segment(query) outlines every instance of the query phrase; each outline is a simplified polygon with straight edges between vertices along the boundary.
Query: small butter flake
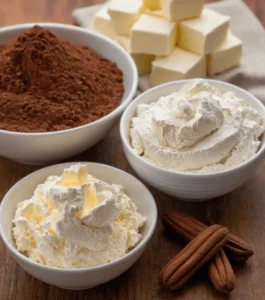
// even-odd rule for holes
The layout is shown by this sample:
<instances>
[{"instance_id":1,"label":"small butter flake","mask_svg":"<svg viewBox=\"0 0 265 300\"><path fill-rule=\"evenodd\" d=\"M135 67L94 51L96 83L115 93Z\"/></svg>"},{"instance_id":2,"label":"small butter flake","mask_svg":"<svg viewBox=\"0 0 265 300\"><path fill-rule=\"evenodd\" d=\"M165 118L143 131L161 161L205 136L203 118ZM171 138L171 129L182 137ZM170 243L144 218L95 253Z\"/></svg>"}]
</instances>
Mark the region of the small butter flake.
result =
<instances>
[{"instance_id":1,"label":"small butter flake","mask_svg":"<svg viewBox=\"0 0 265 300\"><path fill-rule=\"evenodd\" d=\"M88 181L88 169L87 165L84 165L78 164L76 165L71 167L65 170L63 174L62 178L58 183L57 185L60 186L72 186L86 184Z\"/></svg>"},{"instance_id":2,"label":"small butter flake","mask_svg":"<svg viewBox=\"0 0 265 300\"><path fill-rule=\"evenodd\" d=\"M94 208L98 203L95 186L96 185L93 184L89 185L85 185L83 188L84 205L82 210L77 213L76 212L76 217L79 218L81 218Z\"/></svg>"}]
</instances>

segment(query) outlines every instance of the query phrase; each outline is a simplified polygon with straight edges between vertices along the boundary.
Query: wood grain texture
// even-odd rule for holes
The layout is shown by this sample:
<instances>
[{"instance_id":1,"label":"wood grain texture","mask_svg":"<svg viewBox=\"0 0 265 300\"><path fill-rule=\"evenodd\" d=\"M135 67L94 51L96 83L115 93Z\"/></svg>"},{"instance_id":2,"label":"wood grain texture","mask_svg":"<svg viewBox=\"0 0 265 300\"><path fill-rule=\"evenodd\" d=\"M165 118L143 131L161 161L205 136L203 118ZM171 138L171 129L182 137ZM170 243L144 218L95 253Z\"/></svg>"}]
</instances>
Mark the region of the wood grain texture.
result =
<instances>
[{"instance_id":1,"label":"wood grain texture","mask_svg":"<svg viewBox=\"0 0 265 300\"><path fill-rule=\"evenodd\" d=\"M144 254L132 268L120 277L102 286L86 291L66 291L43 283L35 279L23 271L13 260L0 239L0 300L51 300L106 300L111 299L126 300L165 299L206 300L210 299L261 300L265 298L265 281L264 277L265 261L264 251L265 247L265 233L264 226L265 204L264 199L265 159L257 173L248 183L226 196L204 203L191 203L178 201L149 187L156 200L159 212L159 221L154 235ZM173 294L161 289L158 283L157 276L162 266L184 246L165 233L161 224L161 215L168 210L178 209L202 220L212 223L220 223L230 228L232 232L242 237L251 243L255 250L255 256L245 265L241 268L236 268L237 286L234 292L229 296L221 295L214 290L203 270L195 279L179 292ZM72 9L101 1L83 0L1 0L0 7L0 26L26 22L49 21L67 23L72 23L71 13ZM135 175L129 166L123 153L118 131L118 123L104 140L92 149L78 156L71 159L71 161L90 161L103 163L117 167ZM0 157L0 175L1 179L0 194L0 200L12 185L26 175L39 168L19 164ZM246 0L246 2L265 25L265 0Z\"/></svg>"}]
</instances>

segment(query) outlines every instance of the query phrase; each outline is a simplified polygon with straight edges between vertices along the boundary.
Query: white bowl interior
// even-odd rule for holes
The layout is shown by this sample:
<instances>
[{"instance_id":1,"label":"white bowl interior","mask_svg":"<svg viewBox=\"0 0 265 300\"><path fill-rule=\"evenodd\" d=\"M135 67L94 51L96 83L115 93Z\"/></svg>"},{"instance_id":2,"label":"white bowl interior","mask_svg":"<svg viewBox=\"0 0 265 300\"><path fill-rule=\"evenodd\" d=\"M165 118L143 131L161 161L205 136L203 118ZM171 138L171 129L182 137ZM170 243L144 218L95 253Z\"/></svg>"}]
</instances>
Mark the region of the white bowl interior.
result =
<instances>
[{"instance_id":1,"label":"white bowl interior","mask_svg":"<svg viewBox=\"0 0 265 300\"><path fill-rule=\"evenodd\" d=\"M138 180L131 175L118 169L102 164L83 162L88 165L89 173L98 178L109 183L112 183L122 185L126 194L130 197L137 206L140 213L146 217L146 222L141 230L142 238L135 248L145 242L146 239L149 239L152 234L156 224L157 218L157 208L153 197L146 187ZM48 176L53 175L61 175L64 168L67 168L74 163L65 163L61 164L55 165L41 169L29 175L21 180L12 187L6 195L3 200L0 207L0 232L4 241L9 247L11 251L16 255L23 256L16 249L12 234L12 221L14 217L15 211L18 203L31 197L38 184L43 183Z\"/></svg>"},{"instance_id":2,"label":"white bowl interior","mask_svg":"<svg viewBox=\"0 0 265 300\"><path fill-rule=\"evenodd\" d=\"M125 146L135 157L142 158L135 154L132 150L131 144L130 143L129 130L131 123L132 118L135 116L137 105L144 103L150 103L155 102L161 97L178 91L183 85L190 80L181 80L159 86L149 90L146 92L138 96L127 108L123 114L120 125L121 137ZM244 99L245 102L252 107L257 110L264 119L265 121L265 107L258 99L248 92L234 85L224 82L213 80L209 80L205 80L213 86L219 89L221 93L224 93L230 91L240 98ZM262 140L262 145L259 151L265 148L265 144L264 142L265 136L263 133Z\"/></svg>"}]
</instances>

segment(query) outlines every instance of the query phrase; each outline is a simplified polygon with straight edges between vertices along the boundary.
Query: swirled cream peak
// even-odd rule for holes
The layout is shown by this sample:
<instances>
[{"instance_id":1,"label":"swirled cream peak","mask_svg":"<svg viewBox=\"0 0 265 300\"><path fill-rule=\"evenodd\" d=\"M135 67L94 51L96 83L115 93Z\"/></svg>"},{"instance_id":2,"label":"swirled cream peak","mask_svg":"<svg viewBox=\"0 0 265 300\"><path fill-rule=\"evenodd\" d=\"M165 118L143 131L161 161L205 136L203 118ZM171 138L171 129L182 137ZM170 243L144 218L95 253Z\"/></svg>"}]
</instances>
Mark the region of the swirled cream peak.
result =
<instances>
[{"instance_id":1,"label":"swirled cream peak","mask_svg":"<svg viewBox=\"0 0 265 300\"><path fill-rule=\"evenodd\" d=\"M177 92L165 96L150 104L138 104L136 116L132 120L130 131L131 144L137 153L158 166L179 171L192 172L214 172L233 167L245 161L255 154L260 144L259 139L264 130L264 122L261 116L252 108L244 103L242 99L236 97L233 93L229 92L222 94L208 83L201 79L191 80Z\"/></svg>"},{"instance_id":2,"label":"swirled cream peak","mask_svg":"<svg viewBox=\"0 0 265 300\"><path fill-rule=\"evenodd\" d=\"M152 122L152 126L153 132L162 146L169 147L176 149L180 149L184 147L191 146L222 126L224 120L224 116L218 101L213 98L211 93L205 93L199 97L193 96L188 102L185 97L177 94L173 94L169 96L163 97L158 101L157 105L160 108L153 111Z\"/></svg>"},{"instance_id":3,"label":"swirled cream peak","mask_svg":"<svg viewBox=\"0 0 265 300\"><path fill-rule=\"evenodd\" d=\"M19 203L15 215L13 232L18 250L23 252L33 260L48 265L58 267L85 267L98 265L112 261L126 254L129 248L133 247L140 239L139 228L145 223L145 218L137 212L136 206L124 193L121 186L112 185L88 175L87 165L76 164L64 170L62 176L51 176L42 184L37 187L32 198Z\"/></svg>"}]
</instances>

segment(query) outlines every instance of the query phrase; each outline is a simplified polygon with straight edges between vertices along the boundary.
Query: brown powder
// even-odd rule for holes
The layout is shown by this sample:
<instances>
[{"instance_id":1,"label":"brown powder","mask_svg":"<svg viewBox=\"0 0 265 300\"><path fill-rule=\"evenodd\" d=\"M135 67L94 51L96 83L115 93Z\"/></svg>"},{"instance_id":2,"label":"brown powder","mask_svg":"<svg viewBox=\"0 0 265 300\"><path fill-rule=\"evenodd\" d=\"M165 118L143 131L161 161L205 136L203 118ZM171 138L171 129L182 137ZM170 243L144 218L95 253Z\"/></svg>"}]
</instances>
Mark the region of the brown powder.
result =
<instances>
[{"instance_id":1,"label":"brown powder","mask_svg":"<svg viewBox=\"0 0 265 300\"><path fill-rule=\"evenodd\" d=\"M63 39L59 38L49 31L36 26L14 39L0 46L0 129L22 132L41 132L62 130L86 124L96 120L106 115L115 109L120 104L124 89L122 72L117 68L116 64L104 58L88 47L71 43Z\"/></svg>"}]
</instances>

